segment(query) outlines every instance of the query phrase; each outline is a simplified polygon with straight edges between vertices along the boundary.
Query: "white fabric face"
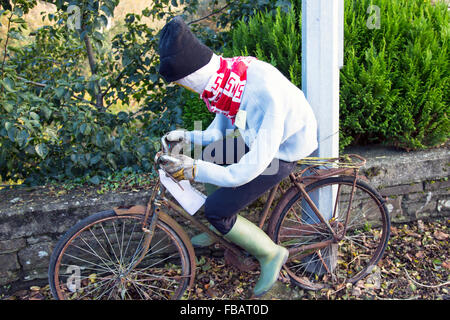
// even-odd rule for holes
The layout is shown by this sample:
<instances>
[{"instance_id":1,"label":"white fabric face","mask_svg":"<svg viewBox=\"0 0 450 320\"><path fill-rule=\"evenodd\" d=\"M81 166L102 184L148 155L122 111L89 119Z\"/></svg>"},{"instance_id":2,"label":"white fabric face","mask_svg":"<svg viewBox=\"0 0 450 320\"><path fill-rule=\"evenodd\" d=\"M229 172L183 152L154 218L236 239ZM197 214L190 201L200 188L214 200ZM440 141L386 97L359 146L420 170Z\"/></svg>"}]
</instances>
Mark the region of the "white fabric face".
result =
<instances>
[{"instance_id":1,"label":"white fabric face","mask_svg":"<svg viewBox=\"0 0 450 320\"><path fill-rule=\"evenodd\" d=\"M196 92L196 93L201 94L204 90L211 76L219 69L220 65L220 57L215 54L213 54L209 63L193 73L185 77L175 81L181 85L189 88Z\"/></svg>"}]
</instances>

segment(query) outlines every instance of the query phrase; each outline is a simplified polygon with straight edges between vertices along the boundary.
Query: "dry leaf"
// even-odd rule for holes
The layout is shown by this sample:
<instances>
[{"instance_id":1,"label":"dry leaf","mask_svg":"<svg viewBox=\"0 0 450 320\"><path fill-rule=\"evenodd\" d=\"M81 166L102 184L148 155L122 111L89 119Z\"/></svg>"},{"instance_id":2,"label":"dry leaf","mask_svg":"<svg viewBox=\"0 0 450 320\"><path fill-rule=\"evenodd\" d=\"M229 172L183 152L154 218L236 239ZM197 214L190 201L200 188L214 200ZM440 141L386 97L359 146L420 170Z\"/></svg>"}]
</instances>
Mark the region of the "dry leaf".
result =
<instances>
[{"instance_id":1,"label":"dry leaf","mask_svg":"<svg viewBox=\"0 0 450 320\"><path fill-rule=\"evenodd\" d=\"M360 296L362 293L361 288L357 287L354 287L352 291L352 295L356 297Z\"/></svg>"},{"instance_id":2,"label":"dry leaf","mask_svg":"<svg viewBox=\"0 0 450 320\"><path fill-rule=\"evenodd\" d=\"M207 289L206 294L210 297L212 298L217 296L217 295L216 291L212 288L211 287Z\"/></svg>"},{"instance_id":3,"label":"dry leaf","mask_svg":"<svg viewBox=\"0 0 450 320\"><path fill-rule=\"evenodd\" d=\"M421 250L419 251L415 254L415 257L419 258L419 259L424 257L424 251Z\"/></svg>"},{"instance_id":4,"label":"dry leaf","mask_svg":"<svg viewBox=\"0 0 450 320\"><path fill-rule=\"evenodd\" d=\"M398 234L398 229L395 227L392 226L390 227L391 235L397 236Z\"/></svg>"},{"instance_id":5,"label":"dry leaf","mask_svg":"<svg viewBox=\"0 0 450 320\"><path fill-rule=\"evenodd\" d=\"M436 230L433 234L434 238L436 238L438 240L446 240L449 236L449 235L439 230Z\"/></svg>"},{"instance_id":6,"label":"dry leaf","mask_svg":"<svg viewBox=\"0 0 450 320\"><path fill-rule=\"evenodd\" d=\"M444 268L449 269L450 269L450 260L448 260L444 262L443 261L442 265Z\"/></svg>"}]
</instances>

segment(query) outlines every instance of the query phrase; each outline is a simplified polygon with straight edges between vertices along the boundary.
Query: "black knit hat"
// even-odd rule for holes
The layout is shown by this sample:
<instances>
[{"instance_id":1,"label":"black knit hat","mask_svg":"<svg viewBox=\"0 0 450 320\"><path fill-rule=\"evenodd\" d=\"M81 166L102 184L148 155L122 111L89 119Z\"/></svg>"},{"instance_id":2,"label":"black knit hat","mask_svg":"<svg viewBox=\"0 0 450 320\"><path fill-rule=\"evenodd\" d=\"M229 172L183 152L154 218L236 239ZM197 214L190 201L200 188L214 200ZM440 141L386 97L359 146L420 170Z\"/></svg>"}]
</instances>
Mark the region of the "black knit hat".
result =
<instances>
[{"instance_id":1,"label":"black knit hat","mask_svg":"<svg viewBox=\"0 0 450 320\"><path fill-rule=\"evenodd\" d=\"M209 62L213 54L212 50L200 42L190 30L181 17L177 16L167 23L161 31L159 44L160 64L159 72L168 83L182 78L198 70Z\"/></svg>"}]
</instances>

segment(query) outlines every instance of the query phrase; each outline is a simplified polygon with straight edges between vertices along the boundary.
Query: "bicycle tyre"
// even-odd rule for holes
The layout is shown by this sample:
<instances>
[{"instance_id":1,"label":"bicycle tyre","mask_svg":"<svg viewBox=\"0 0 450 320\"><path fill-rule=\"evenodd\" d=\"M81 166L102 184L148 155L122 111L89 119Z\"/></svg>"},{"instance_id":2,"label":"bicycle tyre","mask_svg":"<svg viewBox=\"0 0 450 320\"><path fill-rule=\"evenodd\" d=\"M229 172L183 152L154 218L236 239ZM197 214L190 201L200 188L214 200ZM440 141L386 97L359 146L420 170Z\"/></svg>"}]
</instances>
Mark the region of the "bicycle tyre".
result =
<instances>
[{"instance_id":1,"label":"bicycle tyre","mask_svg":"<svg viewBox=\"0 0 450 320\"><path fill-rule=\"evenodd\" d=\"M320 249L314 249L310 251L298 252L290 256L283 268L283 273L288 275L292 284L311 290L317 290L333 287L340 290L345 283L355 283L371 273L376 272L375 267L384 254L390 236L390 218L384 200L376 190L365 182L358 179L356 183L356 190L353 203L359 205L362 210L358 219L352 217L349 230L341 241ZM273 212L268 229L268 233L275 242L289 248L302 245L317 245L333 238L331 234L323 224L311 217L312 210L302 196L302 195L294 185L282 197ZM341 191L344 187L348 190L352 189L354 177L339 176L324 179L307 185L305 189L310 197L320 189L325 190L326 187L335 186L340 195L346 193ZM346 215L343 209L341 216L333 217L329 220L333 225L334 230L342 228ZM336 197L337 202L341 201L345 205L345 196ZM357 208L350 210L350 215L354 212ZM361 265L352 264L357 260ZM340 203L336 211L340 212ZM366 207L374 210L369 212ZM366 203L373 204L372 208ZM300 210L300 219L297 215ZM288 218L295 215L294 219ZM362 199L368 199L365 203Z\"/></svg>"},{"instance_id":2,"label":"bicycle tyre","mask_svg":"<svg viewBox=\"0 0 450 320\"><path fill-rule=\"evenodd\" d=\"M155 228L155 232L150 245L150 249L137 267L126 271L126 262L129 262L128 269L137 259L144 234L140 229L143 216L139 214L131 214L117 215L112 209L93 214L77 223L64 234L55 247L51 255L48 274L50 287L53 297L60 300L73 299L109 299L113 300L126 299L142 299L146 300L161 299L181 299L195 278L195 254L187 236L178 224L171 218L161 212ZM109 289L109 294L101 294L85 292L89 286L94 286L93 292L103 286L105 291ZM110 238L104 228L112 228L115 232ZM80 263L81 266L74 265L74 270L68 270L72 262ZM110 241L117 238L117 247ZM74 256L72 252L78 252L80 256ZM103 232L105 239L99 239ZM68 265L66 273L62 270ZM96 258L95 262L87 260ZM126 250L122 247L127 243ZM128 232L132 226L133 232ZM163 255L169 253L169 258ZM159 263L154 260L161 259Z\"/></svg>"}]
</instances>

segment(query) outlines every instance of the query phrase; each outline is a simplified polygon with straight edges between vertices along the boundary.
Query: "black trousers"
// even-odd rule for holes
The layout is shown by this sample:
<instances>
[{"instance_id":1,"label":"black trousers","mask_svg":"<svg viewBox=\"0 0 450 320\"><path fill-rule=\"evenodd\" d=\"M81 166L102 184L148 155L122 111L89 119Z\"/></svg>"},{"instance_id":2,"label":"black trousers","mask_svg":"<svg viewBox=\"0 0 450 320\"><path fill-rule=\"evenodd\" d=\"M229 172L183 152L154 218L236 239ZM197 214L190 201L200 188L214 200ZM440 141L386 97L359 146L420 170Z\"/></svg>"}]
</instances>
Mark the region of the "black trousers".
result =
<instances>
[{"instance_id":1,"label":"black trousers","mask_svg":"<svg viewBox=\"0 0 450 320\"><path fill-rule=\"evenodd\" d=\"M206 219L219 231L223 234L227 234L232 228L236 220L237 213L259 198L263 194L289 175L295 168L297 162L287 162L275 158L265 171L259 176L247 183L237 187L220 187L213 193L207 197L204 207ZM231 158L233 163L237 163L242 156L249 151L248 147L242 148L242 144L238 149L238 143L243 143L243 141L236 138L235 137L233 143L225 143L225 140L214 143L214 149L208 155L202 154L202 160L208 161L210 155L214 158L222 158L222 157L215 157L215 152L221 148L223 159L213 159L216 161L210 161L219 164L232 164L229 162ZM243 150L245 153L238 154L238 150ZM233 152L234 157L230 157L229 152ZM234 148L229 148L231 144ZM273 168L279 168L274 171ZM274 165L271 170L271 165Z\"/></svg>"}]
</instances>

